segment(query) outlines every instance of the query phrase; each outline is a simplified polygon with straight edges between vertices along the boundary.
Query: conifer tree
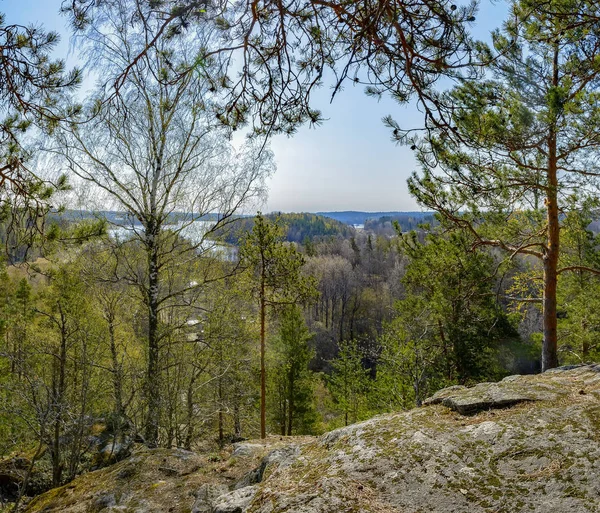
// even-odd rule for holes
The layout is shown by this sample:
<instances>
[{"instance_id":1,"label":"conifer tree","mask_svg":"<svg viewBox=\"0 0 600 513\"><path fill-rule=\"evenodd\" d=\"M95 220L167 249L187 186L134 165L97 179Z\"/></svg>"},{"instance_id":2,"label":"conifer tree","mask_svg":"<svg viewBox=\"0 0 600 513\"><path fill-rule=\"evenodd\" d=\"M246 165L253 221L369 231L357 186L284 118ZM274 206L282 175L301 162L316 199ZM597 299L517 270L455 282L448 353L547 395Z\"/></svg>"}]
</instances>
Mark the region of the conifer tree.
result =
<instances>
[{"instance_id":1,"label":"conifer tree","mask_svg":"<svg viewBox=\"0 0 600 513\"><path fill-rule=\"evenodd\" d=\"M332 362L332 373L329 379L329 389L337 405L337 409L342 412L345 426L363 419L369 410L368 403L368 396L371 386L371 381L368 370L363 365L364 356L356 340L340 341L338 357Z\"/></svg>"},{"instance_id":2,"label":"conifer tree","mask_svg":"<svg viewBox=\"0 0 600 513\"><path fill-rule=\"evenodd\" d=\"M279 426L282 435L303 434L309 434L314 432L317 416L314 403L315 376L308 368L310 362L314 355L314 351L309 345L311 335L307 328L300 308L296 304L285 308L280 315L279 334L275 341L273 358L272 379L276 406L273 412L273 418Z\"/></svg>"},{"instance_id":3,"label":"conifer tree","mask_svg":"<svg viewBox=\"0 0 600 513\"><path fill-rule=\"evenodd\" d=\"M259 303L260 327L261 384L261 438L266 438L266 332L267 308L271 308L297 304L307 301L316 294L313 280L303 276L301 270L305 261L303 255L299 253L295 246L284 242L282 226L278 222L270 223L258 212L253 228L244 241L241 248L241 255L242 263L251 271L255 278L252 294Z\"/></svg>"},{"instance_id":4,"label":"conifer tree","mask_svg":"<svg viewBox=\"0 0 600 513\"><path fill-rule=\"evenodd\" d=\"M520 254L539 259L543 272L543 297L523 299L542 303L543 309L543 333L542 366L544 370L557 366L557 277L568 271L577 270L598 273L596 268L562 263L560 246L564 215L598 191L600 140L596 132L600 119L600 50L596 35L600 27L600 5L594 0L549 0L544 2L515 0L503 29L493 32L493 47L480 43L476 45L480 61L486 64L478 81L467 80L449 92L435 95L440 111L427 118L423 139L404 132L389 118L398 138L413 145L425 170L408 181L411 192L424 206L437 211L447 224L467 230L474 239L473 248L495 247L505 252L509 260Z\"/></svg>"}]
</instances>

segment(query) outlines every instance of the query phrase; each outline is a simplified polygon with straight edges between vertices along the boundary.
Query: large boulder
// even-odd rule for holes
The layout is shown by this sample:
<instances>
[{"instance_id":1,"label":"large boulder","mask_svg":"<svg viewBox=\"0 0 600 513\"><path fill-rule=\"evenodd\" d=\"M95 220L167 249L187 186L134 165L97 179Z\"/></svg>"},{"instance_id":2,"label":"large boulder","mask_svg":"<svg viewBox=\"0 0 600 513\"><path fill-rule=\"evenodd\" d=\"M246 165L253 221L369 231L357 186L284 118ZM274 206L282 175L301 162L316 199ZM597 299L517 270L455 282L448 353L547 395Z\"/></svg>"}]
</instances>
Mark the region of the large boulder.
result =
<instances>
[{"instance_id":1,"label":"large boulder","mask_svg":"<svg viewBox=\"0 0 600 513\"><path fill-rule=\"evenodd\" d=\"M587 365L574 368L562 368L534 376L512 376L498 383L445 389L426 401L426 406L406 412L384 415L325 434L317 439L276 439L266 442L254 441L215 455L197 455L183 451L144 450L111 467L84 475L69 485L46 493L30 503L27 512L68 513L99 511L226 513L342 513L346 512L409 513L579 513L600 511L600 366Z\"/></svg>"},{"instance_id":2,"label":"large boulder","mask_svg":"<svg viewBox=\"0 0 600 513\"><path fill-rule=\"evenodd\" d=\"M244 513L252 501L258 489L258 486L248 486L236 489L216 499L210 513Z\"/></svg>"},{"instance_id":3,"label":"large boulder","mask_svg":"<svg viewBox=\"0 0 600 513\"><path fill-rule=\"evenodd\" d=\"M264 480L246 511L254 513L292 512L297 513L380 512L483 513L500 512L579 513L600 511L600 366L582 366L555 370L536 376L510 377L497 384L482 384L472 388L454 388L440 392L426 402L428 406L407 412L385 415L329 433L302 448L291 466L280 466Z\"/></svg>"},{"instance_id":4,"label":"large boulder","mask_svg":"<svg viewBox=\"0 0 600 513\"><path fill-rule=\"evenodd\" d=\"M52 485L52 477L50 461L46 451L42 448L41 452L36 457L35 465L32 465L32 460L33 454L17 454L5 457L0 459L0 504L9 501L15 501L21 492L30 496L40 494L50 489Z\"/></svg>"},{"instance_id":5,"label":"large boulder","mask_svg":"<svg viewBox=\"0 0 600 513\"><path fill-rule=\"evenodd\" d=\"M299 451L298 444L313 441L313 437L270 437L265 440L250 443L251 450L235 451L233 446L219 452L208 451L200 454L180 449L148 449L139 445L131 456L111 466L82 475L66 485L49 491L31 500L23 510L32 513L82 513L86 512L175 513L206 513L238 511L252 500L256 485L248 486L243 484L251 473L254 477L252 481L256 483L280 464L285 464ZM283 450L291 444L293 449Z\"/></svg>"},{"instance_id":6,"label":"large boulder","mask_svg":"<svg viewBox=\"0 0 600 513\"><path fill-rule=\"evenodd\" d=\"M118 462L131 455L132 450L137 437L134 426L127 418L114 415L110 415L105 418L95 419L91 422L87 430L86 445L85 450L82 456L83 471L96 470Z\"/></svg>"},{"instance_id":7,"label":"large boulder","mask_svg":"<svg viewBox=\"0 0 600 513\"><path fill-rule=\"evenodd\" d=\"M217 499L225 494L229 493L229 487L224 484L203 484L196 493L196 499L191 509L191 513L213 513L213 506Z\"/></svg>"}]
</instances>

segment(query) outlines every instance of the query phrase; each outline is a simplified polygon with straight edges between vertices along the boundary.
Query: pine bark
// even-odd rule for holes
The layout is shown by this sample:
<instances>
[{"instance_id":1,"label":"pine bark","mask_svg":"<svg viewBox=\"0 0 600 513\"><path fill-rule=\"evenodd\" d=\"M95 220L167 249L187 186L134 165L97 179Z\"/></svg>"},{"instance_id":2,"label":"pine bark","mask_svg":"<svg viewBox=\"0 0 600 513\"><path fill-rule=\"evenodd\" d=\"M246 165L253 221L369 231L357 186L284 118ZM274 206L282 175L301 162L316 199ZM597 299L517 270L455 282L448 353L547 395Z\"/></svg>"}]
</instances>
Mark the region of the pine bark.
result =
<instances>
[{"instance_id":1,"label":"pine bark","mask_svg":"<svg viewBox=\"0 0 600 513\"><path fill-rule=\"evenodd\" d=\"M544 335L542 350L542 372L558 366L557 343L557 302L558 262L560 242L560 231L558 205L558 176L556 118L557 114L555 112L548 138L547 194L546 198L547 220L547 245L543 258L543 272L544 291L543 298L543 331ZM557 88L559 84L558 67L558 46L554 50L552 86Z\"/></svg>"}]
</instances>

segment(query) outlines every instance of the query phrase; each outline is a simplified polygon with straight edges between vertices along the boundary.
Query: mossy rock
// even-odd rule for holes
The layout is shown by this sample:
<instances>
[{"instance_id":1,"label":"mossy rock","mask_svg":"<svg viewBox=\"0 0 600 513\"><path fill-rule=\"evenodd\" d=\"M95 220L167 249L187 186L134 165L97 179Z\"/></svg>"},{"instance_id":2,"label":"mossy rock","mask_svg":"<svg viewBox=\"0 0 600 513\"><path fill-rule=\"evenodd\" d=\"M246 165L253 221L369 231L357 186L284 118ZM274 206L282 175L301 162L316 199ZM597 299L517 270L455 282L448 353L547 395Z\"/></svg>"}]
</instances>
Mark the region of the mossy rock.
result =
<instances>
[{"instance_id":1,"label":"mossy rock","mask_svg":"<svg viewBox=\"0 0 600 513\"><path fill-rule=\"evenodd\" d=\"M302 448L293 465L276 469L261 483L253 501L244 511L253 513L303 512L308 513L369 512L436 513L514 513L527 512L578 513L600 511L600 366L591 365L559 369L535 376L513 376L498 383L486 383L471 387L454 387L439 392L421 408L405 412L382 416L329 433Z\"/></svg>"}]
</instances>

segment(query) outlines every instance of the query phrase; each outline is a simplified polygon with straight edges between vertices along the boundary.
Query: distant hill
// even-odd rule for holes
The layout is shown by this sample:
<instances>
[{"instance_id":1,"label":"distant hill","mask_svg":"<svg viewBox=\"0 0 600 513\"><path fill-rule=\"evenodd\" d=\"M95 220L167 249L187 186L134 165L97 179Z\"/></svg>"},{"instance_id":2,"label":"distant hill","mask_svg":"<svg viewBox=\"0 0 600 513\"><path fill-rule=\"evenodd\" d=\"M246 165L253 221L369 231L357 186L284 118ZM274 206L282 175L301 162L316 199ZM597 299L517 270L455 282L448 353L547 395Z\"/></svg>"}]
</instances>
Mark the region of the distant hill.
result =
<instances>
[{"instance_id":1,"label":"distant hill","mask_svg":"<svg viewBox=\"0 0 600 513\"><path fill-rule=\"evenodd\" d=\"M433 212L368 212L347 211L343 212L321 212L319 215L337 220L343 223L355 226L362 225L365 231L372 232L379 235L385 235L390 236L396 233L394 226L395 222L399 223L401 231L406 232L413 230L418 230L420 224L428 223L432 225L436 224Z\"/></svg>"},{"instance_id":2,"label":"distant hill","mask_svg":"<svg viewBox=\"0 0 600 513\"><path fill-rule=\"evenodd\" d=\"M395 219L412 217L411 218L422 220L427 217L433 216L433 212L403 212L399 211L391 212L373 212L351 211L341 211L339 212L316 212L316 214L322 216L334 219L346 224L353 225L364 225L367 220L376 220L383 217Z\"/></svg>"},{"instance_id":3,"label":"distant hill","mask_svg":"<svg viewBox=\"0 0 600 513\"><path fill-rule=\"evenodd\" d=\"M393 225L396 220L399 224L403 232L417 229L419 224L426 223L434 224L433 212L376 212L344 211L342 212L292 213L283 213L279 214L283 223L287 227L286 239L291 242L302 242L306 239L330 236L348 238L355 234L353 226L360 225L367 231L381 235L393 235L395 231ZM50 213L49 218L50 223L65 225L75 222L97 218L105 218L110 224L123 226L140 224L138 220L125 212L119 211L103 211L67 210L59 213ZM239 237L244 233L251 230L254 222L254 217L241 215L233 221L233 225L217 234L227 242L237 244ZM191 214L174 212L170 214L167 223L174 224L185 218L190 219ZM217 212L197 217L197 221L216 221L220 216ZM272 213L265 216L270 219L275 219L278 214Z\"/></svg>"},{"instance_id":4,"label":"distant hill","mask_svg":"<svg viewBox=\"0 0 600 513\"><path fill-rule=\"evenodd\" d=\"M283 213L279 214L268 214L264 217L272 221L279 217L286 230L286 240L293 242L302 242L306 239L311 239L322 237L340 237L347 238L353 236L355 232L353 228L345 223L323 216L311 213ZM242 236L247 232L251 231L254 224L254 217L236 219L228 228L226 233L223 232L219 234L226 242L233 244L237 244Z\"/></svg>"}]
</instances>

